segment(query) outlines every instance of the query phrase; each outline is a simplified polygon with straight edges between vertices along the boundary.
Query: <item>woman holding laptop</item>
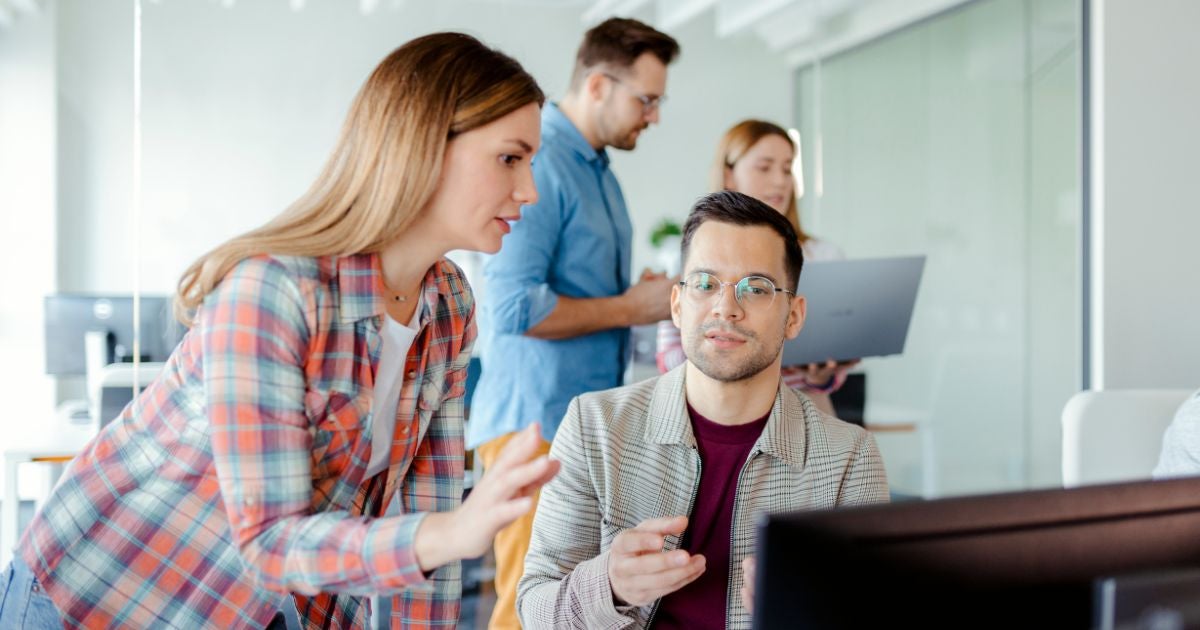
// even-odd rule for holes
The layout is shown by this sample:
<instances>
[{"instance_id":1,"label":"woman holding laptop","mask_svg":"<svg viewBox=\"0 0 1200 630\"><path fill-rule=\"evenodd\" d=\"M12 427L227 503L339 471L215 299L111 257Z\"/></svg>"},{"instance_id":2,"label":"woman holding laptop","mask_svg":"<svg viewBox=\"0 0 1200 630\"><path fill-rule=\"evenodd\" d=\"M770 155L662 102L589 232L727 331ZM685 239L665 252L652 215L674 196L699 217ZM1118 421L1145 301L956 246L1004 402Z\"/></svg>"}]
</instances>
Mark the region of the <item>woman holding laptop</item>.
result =
<instances>
[{"instance_id":1,"label":"woman holding laptop","mask_svg":"<svg viewBox=\"0 0 1200 630\"><path fill-rule=\"evenodd\" d=\"M833 243L815 238L802 229L797 208L794 179L792 171L797 147L784 128L766 121L750 119L739 122L726 132L719 143L711 179L713 190L730 190L755 197L786 216L796 230L806 262L845 259L843 251ZM804 393L823 411L830 414L834 413L829 394L840 388L845 381L847 372L854 364L841 364L829 359L827 363L784 367L782 377L787 385ZM657 363L661 372L666 372L685 361L679 330L668 320L659 323L657 342Z\"/></svg>"}]
</instances>

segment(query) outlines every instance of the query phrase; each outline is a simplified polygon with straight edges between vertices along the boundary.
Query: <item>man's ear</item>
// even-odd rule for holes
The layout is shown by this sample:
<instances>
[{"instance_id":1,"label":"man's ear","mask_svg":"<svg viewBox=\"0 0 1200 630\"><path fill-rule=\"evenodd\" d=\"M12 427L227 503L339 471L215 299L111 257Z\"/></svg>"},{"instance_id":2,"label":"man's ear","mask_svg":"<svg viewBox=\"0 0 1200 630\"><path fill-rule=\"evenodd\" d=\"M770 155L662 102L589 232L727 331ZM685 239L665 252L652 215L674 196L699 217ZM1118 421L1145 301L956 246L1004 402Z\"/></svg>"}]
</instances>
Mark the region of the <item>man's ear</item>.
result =
<instances>
[{"instance_id":1,"label":"man's ear","mask_svg":"<svg viewBox=\"0 0 1200 630\"><path fill-rule=\"evenodd\" d=\"M681 318L681 306L680 302L681 294L681 287L677 283L672 286L670 301L670 309L672 321L676 327L682 331Z\"/></svg>"},{"instance_id":2,"label":"man's ear","mask_svg":"<svg viewBox=\"0 0 1200 630\"><path fill-rule=\"evenodd\" d=\"M807 304L805 296L801 295L797 295L790 300L791 303L785 328L785 335L787 339L794 339L801 331L805 320Z\"/></svg>"},{"instance_id":3,"label":"man's ear","mask_svg":"<svg viewBox=\"0 0 1200 630\"><path fill-rule=\"evenodd\" d=\"M607 89L606 84L609 82L602 72L598 70L593 70L586 76L583 88L583 92L591 101L603 101Z\"/></svg>"}]
</instances>

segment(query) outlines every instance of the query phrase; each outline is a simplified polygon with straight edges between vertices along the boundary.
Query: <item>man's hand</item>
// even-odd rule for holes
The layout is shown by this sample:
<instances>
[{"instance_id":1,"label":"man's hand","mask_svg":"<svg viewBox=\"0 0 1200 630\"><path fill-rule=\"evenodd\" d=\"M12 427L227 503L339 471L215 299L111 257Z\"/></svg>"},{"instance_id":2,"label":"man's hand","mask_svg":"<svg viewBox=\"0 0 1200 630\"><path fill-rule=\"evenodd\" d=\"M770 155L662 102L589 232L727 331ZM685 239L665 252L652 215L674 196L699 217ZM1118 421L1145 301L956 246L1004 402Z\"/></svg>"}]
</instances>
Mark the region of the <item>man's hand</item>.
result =
<instances>
[{"instance_id":1,"label":"man's hand","mask_svg":"<svg viewBox=\"0 0 1200 630\"><path fill-rule=\"evenodd\" d=\"M546 456L535 457L541 436L539 426L534 424L509 441L461 506L452 512L428 514L421 523L415 536L414 547L421 570L427 571L456 560L481 556L491 547L494 536L507 525L530 510L533 504L532 494L556 475L561 463Z\"/></svg>"},{"instance_id":2,"label":"man's hand","mask_svg":"<svg viewBox=\"0 0 1200 630\"><path fill-rule=\"evenodd\" d=\"M744 575L743 584L740 590L741 599L743 605L747 611L752 613L754 585L755 565L755 558L751 556L744 559L741 563Z\"/></svg>"},{"instance_id":3,"label":"man's hand","mask_svg":"<svg viewBox=\"0 0 1200 630\"><path fill-rule=\"evenodd\" d=\"M636 527L622 532L615 537L609 553L608 575L616 604L643 606L679 589L698 578L705 571L705 558L701 555L690 555L685 549L663 553L664 535L682 533L687 526L687 517L678 516L644 520Z\"/></svg>"},{"instance_id":4,"label":"man's hand","mask_svg":"<svg viewBox=\"0 0 1200 630\"><path fill-rule=\"evenodd\" d=\"M622 295L627 311L630 325L652 324L670 318L670 303L671 287L677 280L668 277L662 273L654 273L647 269L643 271L638 283L632 286Z\"/></svg>"}]
</instances>

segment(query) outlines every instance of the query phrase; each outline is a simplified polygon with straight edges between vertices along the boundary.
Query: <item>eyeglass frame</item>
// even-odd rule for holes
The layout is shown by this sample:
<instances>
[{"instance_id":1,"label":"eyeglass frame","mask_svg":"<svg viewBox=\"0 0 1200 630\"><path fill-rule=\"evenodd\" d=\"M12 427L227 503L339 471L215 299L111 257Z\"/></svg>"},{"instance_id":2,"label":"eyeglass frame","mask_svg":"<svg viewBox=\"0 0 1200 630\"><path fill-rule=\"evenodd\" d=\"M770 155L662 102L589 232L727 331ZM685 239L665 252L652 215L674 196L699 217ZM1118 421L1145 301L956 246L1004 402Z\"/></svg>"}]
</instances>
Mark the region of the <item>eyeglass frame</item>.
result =
<instances>
[{"instance_id":1,"label":"eyeglass frame","mask_svg":"<svg viewBox=\"0 0 1200 630\"><path fill-rule=\"evenodd\" d=\"M637 91L630 85L622 81L619 77L607 72L600 72L601 75L624 87L641 103L643 110L643 115L655 110L661 111L662 104L668 99L666 94L655 96L646 95Z\"/></svg>"},{"instance_id":2,"label":"eyeglass frame","mask_svg":"<svg viewBox=\"0 0 1200 630\"><path fill-rule=\"evenodd\" d=\"M733 287L734 300L743 310L747 307L742 301L737 285L751 279L761 279L770 285L774 290L771 301L766 307L774 304L776 294L781 293L787 294L791 297L798 296L795 291L779 287L771 279L761 275L754 274L746 276L736 281L728 282L722 280L714 274L706 271L693 271L677 283L688 296L688 280L699 274L704 274L714 279L718 286L712 296L708 300L720 299L723 295L725 287Z\"/></svg>"}]
</instances>

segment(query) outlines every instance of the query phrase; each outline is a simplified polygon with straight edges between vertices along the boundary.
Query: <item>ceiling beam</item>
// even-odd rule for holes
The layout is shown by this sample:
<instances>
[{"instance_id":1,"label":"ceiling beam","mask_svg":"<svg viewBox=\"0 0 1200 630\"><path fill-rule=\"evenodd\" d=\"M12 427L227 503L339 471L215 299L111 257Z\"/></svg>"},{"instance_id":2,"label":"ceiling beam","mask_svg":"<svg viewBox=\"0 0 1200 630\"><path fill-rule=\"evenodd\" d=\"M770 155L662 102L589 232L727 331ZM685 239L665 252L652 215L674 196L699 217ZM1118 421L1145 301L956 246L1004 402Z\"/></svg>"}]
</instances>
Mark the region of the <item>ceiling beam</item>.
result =
<instances>
[{"instance_id":1,"label":"ceiling beam","mask_svg":"<svg viewBox=\"0 0 1200 630\"><path fill-rule=\"evenodd\" d=\"M657 26L664 31L670 31L681 27L685 24L716 5L718 0L657 0L656 5Z\"/></svg>"},{"instance_id":2,"label":"ceiling beam","mask_svg":"<svg viewBox=\"0 0 1200 630\"><path fill-rule=\"evenodd\" d=\"M22 12L28 14L33 14L40 11L40 0L7 0L6 4L17 12Z\"/></svg>"},{"instance_id":3,"label":"ceiling beam","mask_svg":"<svg viewBox=\"0 0 1200 630\"><path fill-rule=\"evenodd\" d=\"M581 19L586 24L598 23L610 17L617 16L627 16L639 10L649 4L652 0L596 0L596 2L583 13Z\"/></svg>"},{"instance_id":4,"label":"ceiling beam","mask_svg":"<svg viewBox=\"0 0 1200 630\"><path fill-rule=\"evenodd\" d=\"M825 58L907 26L970 1L966 0L874 0L862 4L847 13L840 19L824 23L820 33L807 44L801 44L784 55L788 65L795 67L808 64L819 58Z\"/></svg>"},{"instance_id":5,"label":"ceiling beam","mask_svg":"<svg viewBox=\"0 0 1200 630\"><path fill-rule=\"evenodd\" d=\"M798 0L719 0L716 6L716 32L719 38L724 38L734 36L752 27L758 22L787 7Z\"/></svg>"},{"instance_id":6,"label":"ceiling beam","mask_svg":"<svg viewBox=\"0 0 1200 630\"><path fill-rule=\"evenodd\" d=\"M805 0L791 5L769 19L761 21L754 29L773 52L781 52L806 42L815 37L819 32L823 16L818 13L817 1L813 0Z\"/></svg>"}]
</instances>

